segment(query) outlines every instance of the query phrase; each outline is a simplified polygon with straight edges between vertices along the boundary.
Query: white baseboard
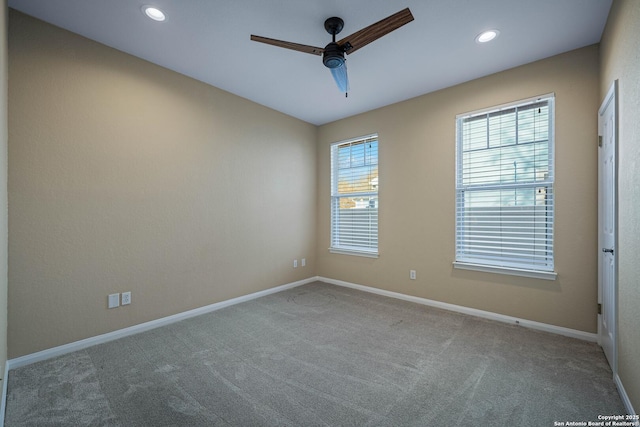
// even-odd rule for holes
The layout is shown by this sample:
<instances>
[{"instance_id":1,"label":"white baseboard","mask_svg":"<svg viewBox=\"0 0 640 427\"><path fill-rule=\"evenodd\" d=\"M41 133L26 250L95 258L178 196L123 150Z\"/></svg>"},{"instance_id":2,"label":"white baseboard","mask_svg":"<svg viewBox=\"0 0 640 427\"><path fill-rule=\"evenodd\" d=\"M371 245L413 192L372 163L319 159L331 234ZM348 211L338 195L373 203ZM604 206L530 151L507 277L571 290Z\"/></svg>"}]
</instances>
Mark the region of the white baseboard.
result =
<instances>
[{"instance_id":1,"label":"white baseboard","mask_svg":"<svg viewBox=\"0 0 640 427\"><path fill-rule=\"evenodd\" d=\"M153 329L244 302L313 282L318 281L416 303L442 309L520 326L593 342L597 341L596 334L518 318L418 297L323 277L317 276L224 301L174 315L75 342L12 359L6 362L0 411L0 427L3 427L6 402L8 375L10 370L114 340ZM615 375L614 379L629 414L635 414L619 377Z\"/></svg>"},{"instance_id":2,"label":"white baseboard","mask_svg":"<svg viewBox=\"0 0 640 427\"><path fill-rule=\"evenodd\" d=\"M626 410L629 415L637 415L633 407L620 378L617 372L614 376L614 381L617 387L622 400Z\"/></svg>"},{"instance_id":3,"label":"white baseboard","mask_svg":"<svg viewBox=\"0 0 640 427\"><path fill-rule=\"evenodd\" d=\"M2 393L0 405L0 427L4 427L9 370L14 369L90 347L96 345L143 332L227 307L306 284L317 281L318 277L313 277L272 288L213 304L144 323L60 346L8 360L5 365L5 370L2 387Z\"/></svg>"},{"instance_id":4,"label":"white baseboard","mask_svg":"<svg viewBox=\"0 0 640 427\"><path fill-rule=\"evenodd\" d=\"M318 280L335 285L351 288L384 296L390 297L442 309L474 316L506 323L513 324L529 328L593 342L597 341L597 334L572 329L514 317L457 305L427 299L361 285L323 277L318 277Z\"/></svg>"},{"instance_id":5,"label":"white baseboard","mask_svg":"<svg viewBox=\"0 0 640 427\"><path fill-rule=\"evenodd\" d=\"M230 306L313 282L318 280L317 276L290 283L228 300L173 315L126 328L108 333L74 342L35 353L8 360L5 365L0 406L0 427L4 426L9 371L20 367L66 354L100 344L153 329Z\"/></svg>"},{"instance_id":6,"label":"white baseboard","mask_svg":"<svg viewBox=\"0 0 640 427\"><path fill-rule=\"evenodd\" d=\"M317 276L306 279L227 300L173 315L140 324L56 347L8 360L6 372L7 371L66 354L93 346L136 334L214 311L227 307L299 286L318 280ZM5 390L6 388L7 377L5 374Z\"/></svg>"},{"instance_id":7,"label":"white baseboard","mask_svg":"<svg viewBox=\"0 0 640 427\"><path fill-rule=\"evenodd\" d=\"M324 277L316 277L319 281L345 287L412 302L433 307L474 316L516 325L547 332L597 343L598 335L591 333L519 318L508 316L486 311L441 302L380 289L356 284ZM626 410L629 415L637 415L625 390L622 381L616 372L613 378Z\"/></svg>"},{"instance_id":8,"label":"white baseboard","mask_svg":"<svg viewBox=\"0 0 640 427\"><path fill-rule=\"evenodd\" d=\"M153 329L233 305L289 289L319 280L328 283L425 305L447 310L535 329L589 341L596 342L598 338L596 334L571 329L499 314L418 297L328 278L316 276L302 280L220 302L155 320L49 349L8 360L4 371L7 371L41 361L87 348L91 346L107 342ZM5 374L3 388L6 389L7 377Z\"/></svg>"}]
</instances>

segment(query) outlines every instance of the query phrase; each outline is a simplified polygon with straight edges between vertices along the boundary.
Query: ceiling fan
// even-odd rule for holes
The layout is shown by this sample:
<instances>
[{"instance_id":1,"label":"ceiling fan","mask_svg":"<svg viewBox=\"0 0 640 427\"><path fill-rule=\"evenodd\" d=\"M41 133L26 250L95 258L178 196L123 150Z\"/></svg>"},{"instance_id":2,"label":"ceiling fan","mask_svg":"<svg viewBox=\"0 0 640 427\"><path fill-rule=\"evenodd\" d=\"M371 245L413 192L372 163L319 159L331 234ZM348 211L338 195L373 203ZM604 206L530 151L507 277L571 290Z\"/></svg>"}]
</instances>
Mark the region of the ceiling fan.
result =
<instances>
[{"instance_id":1,"label":"ceiling fan","mask_svg":"<svg viewBox=\"0 0 640 427\"><path fill-rule=\"evenodd\" d=\"M338 17L332 17L327 19L324 24L326 31L332 35L332 41L323 48L252 35L251 40L306 53L322 56L324 65L329 68L339 89L348 96L349 85L345 59L345 53L350 54L391 32L414 20L408 7L360 30L336 42L336 35L340 33L344 26L344 21Z\"/></svg>"}]
</instances>

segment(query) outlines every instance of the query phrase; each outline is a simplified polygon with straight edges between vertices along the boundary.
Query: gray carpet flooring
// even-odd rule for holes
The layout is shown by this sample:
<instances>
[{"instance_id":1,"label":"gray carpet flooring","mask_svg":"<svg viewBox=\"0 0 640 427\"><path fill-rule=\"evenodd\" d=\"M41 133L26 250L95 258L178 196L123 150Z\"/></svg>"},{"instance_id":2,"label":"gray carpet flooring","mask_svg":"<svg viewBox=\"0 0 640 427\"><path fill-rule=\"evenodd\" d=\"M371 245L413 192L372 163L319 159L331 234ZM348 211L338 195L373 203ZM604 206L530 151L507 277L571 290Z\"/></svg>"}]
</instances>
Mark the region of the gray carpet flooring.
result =
<instances>
[{"instance_id":1,"label":"gray carpet flooring","mask_svg":"<svg viewBox=\"0 0 640 427\"><path fill-rule=\"evenodd\" d=\"M596 421L598 416L625 413L602 351L596 344L450 312L341 287L315 282L140 334L10 371L5 426L422 426L553 426L555 421Z\"/></svg>"}]
</instances>

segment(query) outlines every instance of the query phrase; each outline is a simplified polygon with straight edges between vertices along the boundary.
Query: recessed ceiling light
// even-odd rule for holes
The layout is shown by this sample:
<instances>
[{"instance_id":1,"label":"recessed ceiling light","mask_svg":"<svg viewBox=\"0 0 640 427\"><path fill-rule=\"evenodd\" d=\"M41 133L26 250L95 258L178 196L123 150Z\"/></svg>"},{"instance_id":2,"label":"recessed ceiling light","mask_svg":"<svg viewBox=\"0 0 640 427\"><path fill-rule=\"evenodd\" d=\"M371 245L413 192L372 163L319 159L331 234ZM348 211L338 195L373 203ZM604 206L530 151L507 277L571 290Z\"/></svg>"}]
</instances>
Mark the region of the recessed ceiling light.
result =
<instances>
[{"instance_id":1,"label":"recessed ceiling light","mask_svg":"<svg viewBox=\"0 0 640 427\"><path fill-rule=\"evenodd\" d=\"M165 20L166 18L165 14L159 9L155 7L151 6L143 6L142 10L146 15L147 16L152 19L160 22Z\"/></svg>"},{"instance_id":2,"label":"recessed ceiling light","mask_svg":"<svg viewBox=\"0 0 640 427\"><path fill-rule=\"evenodd\" d=\"M495 29L491 30L488 30L481 33L475 39L477 43L485 43L490 41L494 39L499 35L499 31Z\"/></svg>"}]
</instances>

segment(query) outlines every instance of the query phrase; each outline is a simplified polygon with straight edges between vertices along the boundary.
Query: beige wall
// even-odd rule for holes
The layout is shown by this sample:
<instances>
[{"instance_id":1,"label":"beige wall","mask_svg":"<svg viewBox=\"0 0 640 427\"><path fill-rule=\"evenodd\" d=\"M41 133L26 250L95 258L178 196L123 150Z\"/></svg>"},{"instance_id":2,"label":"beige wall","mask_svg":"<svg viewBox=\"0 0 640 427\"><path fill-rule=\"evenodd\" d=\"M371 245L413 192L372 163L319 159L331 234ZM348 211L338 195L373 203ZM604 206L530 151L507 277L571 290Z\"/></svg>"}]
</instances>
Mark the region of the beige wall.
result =
<instances>
[{"instance_id":1,"label":"beige wall","mask_svg":"<svg viewBox=\"0 0 640 427\"><path fill-rule=\"evenodd\" d=\"M597 276L597 158L598 46L591 46L517 68L320 127L318 150L318 274L326 277L588 332L596 332ZM455 251L454 230L455 188L455 118L458 114L553 92L556 96L556 217L555 242L557 281L550 281L452 269ZM330 146L332 142L375 132L379 134L380 209L379 214L379 259L372 259L329 253L330 215ZM417 280L409 280L409 269L417 269Z\"/></svg>"},{"instance_id":2,"label":"beige wall","mask_svg":"<svg viewBox=\"0 0 640 427\"><path fill-rule=\"evenodd\" d=\"M618 198L619 202L618 217L618 327L618 373L635 411L640 410L640 318L640 265L637 258L640 251L640 72L640 39L637 32L640 27L640 2L636 0L614 0L601 45L601 60L600 98L603 99L614 80L618 80L618 117L619 123L618 144Z\"/></svg>"},{"instance_id":3,"label":"beige wall","mask_svg":"<svg viewBox=\"0 0 640 427\"><path fill-rule=\"evenodd\" d=\"M4 370L7 357L7 319L8 269L8 251L7 184L7 171L8 167L7 154L8 129L7 124L7 90L8 80L7 65L8 61L7 46L7 7L6 0L0 0L0 376L4 381Z\"/></svg>"},{"instance_id":4,"label":"beige wall","mask_svg":"<svg viewBox=\"0 0 640 427\"><path fill-rule=\"evenodd\" d=\"M316 173L316 127L10 10L9 17L9 329L8 333L9 357L13 358L315 275ZM132 290L132 305L107 310L107 294ZM293 259L306 257L308 265L293 270Z\"/></svg>"}]
</instances>

